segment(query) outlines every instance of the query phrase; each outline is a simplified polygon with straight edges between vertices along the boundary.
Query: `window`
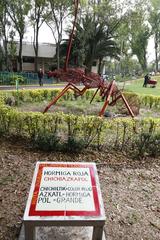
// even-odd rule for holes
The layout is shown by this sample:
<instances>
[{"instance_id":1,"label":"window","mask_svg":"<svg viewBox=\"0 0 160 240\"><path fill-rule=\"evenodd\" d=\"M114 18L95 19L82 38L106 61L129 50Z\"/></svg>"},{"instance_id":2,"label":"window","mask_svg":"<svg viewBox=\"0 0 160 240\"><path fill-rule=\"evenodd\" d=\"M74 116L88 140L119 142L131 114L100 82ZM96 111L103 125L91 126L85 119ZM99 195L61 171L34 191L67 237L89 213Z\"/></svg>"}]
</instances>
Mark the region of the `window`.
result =
<instances>
[{"instance_id":1,"label":"window","mask_svg":"<svg viewBox=\"0 0 160 240\"><path fill-rule=\"evenodd\" d=\"M27 56L23 57L23 62L26 63L34 63L34 58L32 57L25 57Z\"/></svg>"},{"instance_id":2,"label":"window","mask_svg":"<svg viewBox=\"0 0 160 240\"><path fill-rule=\"evenodd\" d=\"M98 62L94 61L92 66L96 66L98 64L96 63Z\"/></svg>"}]
</instances>

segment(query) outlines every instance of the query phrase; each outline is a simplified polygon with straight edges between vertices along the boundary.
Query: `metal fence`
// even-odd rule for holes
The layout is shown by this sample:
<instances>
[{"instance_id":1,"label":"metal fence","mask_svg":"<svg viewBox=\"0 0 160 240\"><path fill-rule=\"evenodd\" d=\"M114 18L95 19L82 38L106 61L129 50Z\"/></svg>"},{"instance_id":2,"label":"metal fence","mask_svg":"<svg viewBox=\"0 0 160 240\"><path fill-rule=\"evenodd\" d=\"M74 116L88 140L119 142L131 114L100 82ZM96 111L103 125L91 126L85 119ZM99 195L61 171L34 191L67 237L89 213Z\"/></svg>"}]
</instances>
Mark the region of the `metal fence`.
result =
<instances>
[{"instance_id":1,"label":"metal fence","mask_svg":"<svg viewBox=\"0 0 160 240\"><path fill-rule=\"evenodd\" d=\"M0 85L14 85L15 83L15 81L18 77L20 80L20 84L25 85L34 85L39 84L38 75L37 73L27 72L20 72L22 73L17 72L13 72L1 71L0 74ZM43 80L44 84L52 84L56 82L57 81L53 78L48 78L47 74L44 74Z\"/></svg>"}]
</instances>

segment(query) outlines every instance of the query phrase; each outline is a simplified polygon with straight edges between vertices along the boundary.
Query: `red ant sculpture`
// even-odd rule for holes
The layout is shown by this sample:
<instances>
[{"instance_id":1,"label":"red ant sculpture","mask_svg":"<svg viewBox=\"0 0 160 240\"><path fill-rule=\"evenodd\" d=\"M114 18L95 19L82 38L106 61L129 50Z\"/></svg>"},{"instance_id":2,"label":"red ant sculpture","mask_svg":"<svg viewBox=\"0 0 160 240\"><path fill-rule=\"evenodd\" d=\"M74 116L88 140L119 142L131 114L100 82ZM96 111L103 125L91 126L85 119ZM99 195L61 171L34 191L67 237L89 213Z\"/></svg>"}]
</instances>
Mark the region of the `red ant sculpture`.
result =
<instances>
[{"instance_id":1,"label":"red ant sculpture","mask_svg":"<svg viewBox=\"0 0 160 240\"><path fill-rule=\"evenodd\" d=\"M58 78L63 81L67 81L68 83L64 88L58 95L58 96L54 98L44 110L43 113L47 112L49 108L57 102L59 98L60 98L69 90L73 90L76 95L79 96L83 95L86 91L87 90L91 88L97 88L90 102L91 103L98 92L99 90L101 98L106 101L104 101L104 104L100 112L99 111L99 116L103 116L104 112L108 105L112 106L116 104L117 100L121 98L123 101L129 113L134 118L134 114L123 94L118 88L116 85L115 80L114 80L109 83L105 83L103 79L97 74L92 72L87 73L83 70L79 68L67 68L68 64L71 48L73 37L76 22L78 9L79 1L80 0L75 0L75 13L73 27L70 37L68 46L66 59L64 69L58 69L54 71L49 73L49 77L54 77ZM75 84L77 83L83 83L84 87L85 88L79 89ZM111 97L111 102L110 100Z\"/></svg>"}]
</instances>

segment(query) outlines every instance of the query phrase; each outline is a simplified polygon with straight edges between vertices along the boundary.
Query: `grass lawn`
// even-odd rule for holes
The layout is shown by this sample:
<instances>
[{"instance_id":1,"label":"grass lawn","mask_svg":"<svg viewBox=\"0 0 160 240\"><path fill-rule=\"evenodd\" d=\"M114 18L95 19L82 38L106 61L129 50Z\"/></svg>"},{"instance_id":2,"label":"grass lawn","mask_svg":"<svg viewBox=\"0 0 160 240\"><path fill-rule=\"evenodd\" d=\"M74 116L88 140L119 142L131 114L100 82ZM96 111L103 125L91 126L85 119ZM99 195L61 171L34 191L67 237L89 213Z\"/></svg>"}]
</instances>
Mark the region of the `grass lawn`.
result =
<instances>
[{"instance_id":1,"label":"grass lawn","mask_svg":"<svg viewBox=\"0 0 160 240\"><path fill-rule=\"evenodd\" d=\"M151 88L148 84L148 87L146 88L142 87L143 85L143 81L144 81L143 79L135 80L130 81L132 82L127 82L125 85L125 89L126 91L130 91L140 94L151 95L160 96L160 77L152 77L152 79L156 79L158 82L156 87L155 88Z\"/></svg>"}]
</instances>

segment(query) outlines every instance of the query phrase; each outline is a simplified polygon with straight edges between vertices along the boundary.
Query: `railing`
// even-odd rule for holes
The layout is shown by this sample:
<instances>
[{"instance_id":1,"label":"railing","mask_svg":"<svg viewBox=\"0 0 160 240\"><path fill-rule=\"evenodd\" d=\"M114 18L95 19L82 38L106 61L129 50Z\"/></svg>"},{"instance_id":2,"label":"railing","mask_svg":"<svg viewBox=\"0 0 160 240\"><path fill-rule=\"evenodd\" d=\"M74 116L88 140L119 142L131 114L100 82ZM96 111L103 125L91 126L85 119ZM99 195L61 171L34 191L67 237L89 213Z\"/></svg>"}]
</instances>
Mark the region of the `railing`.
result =
<instances>
[{"instance_id":1,"label":"railing","mask_svg":"<svg viewBox=\"0 0 160 240\"><path fill-rule=\"evenodd\" d=\"M22 73L16 72L12 72L2 71L4 72L0 72L0 85L13 85L15 84L15 80L18 76L21 79L20 84L25 85L34 85L39 84L38 74L37 73L27 72L20 72ZM52 84L56 82L57 81L53 78L48 78L47 74L44 74L43 80L44 84Z\"/></svg>"}]
</instances>

